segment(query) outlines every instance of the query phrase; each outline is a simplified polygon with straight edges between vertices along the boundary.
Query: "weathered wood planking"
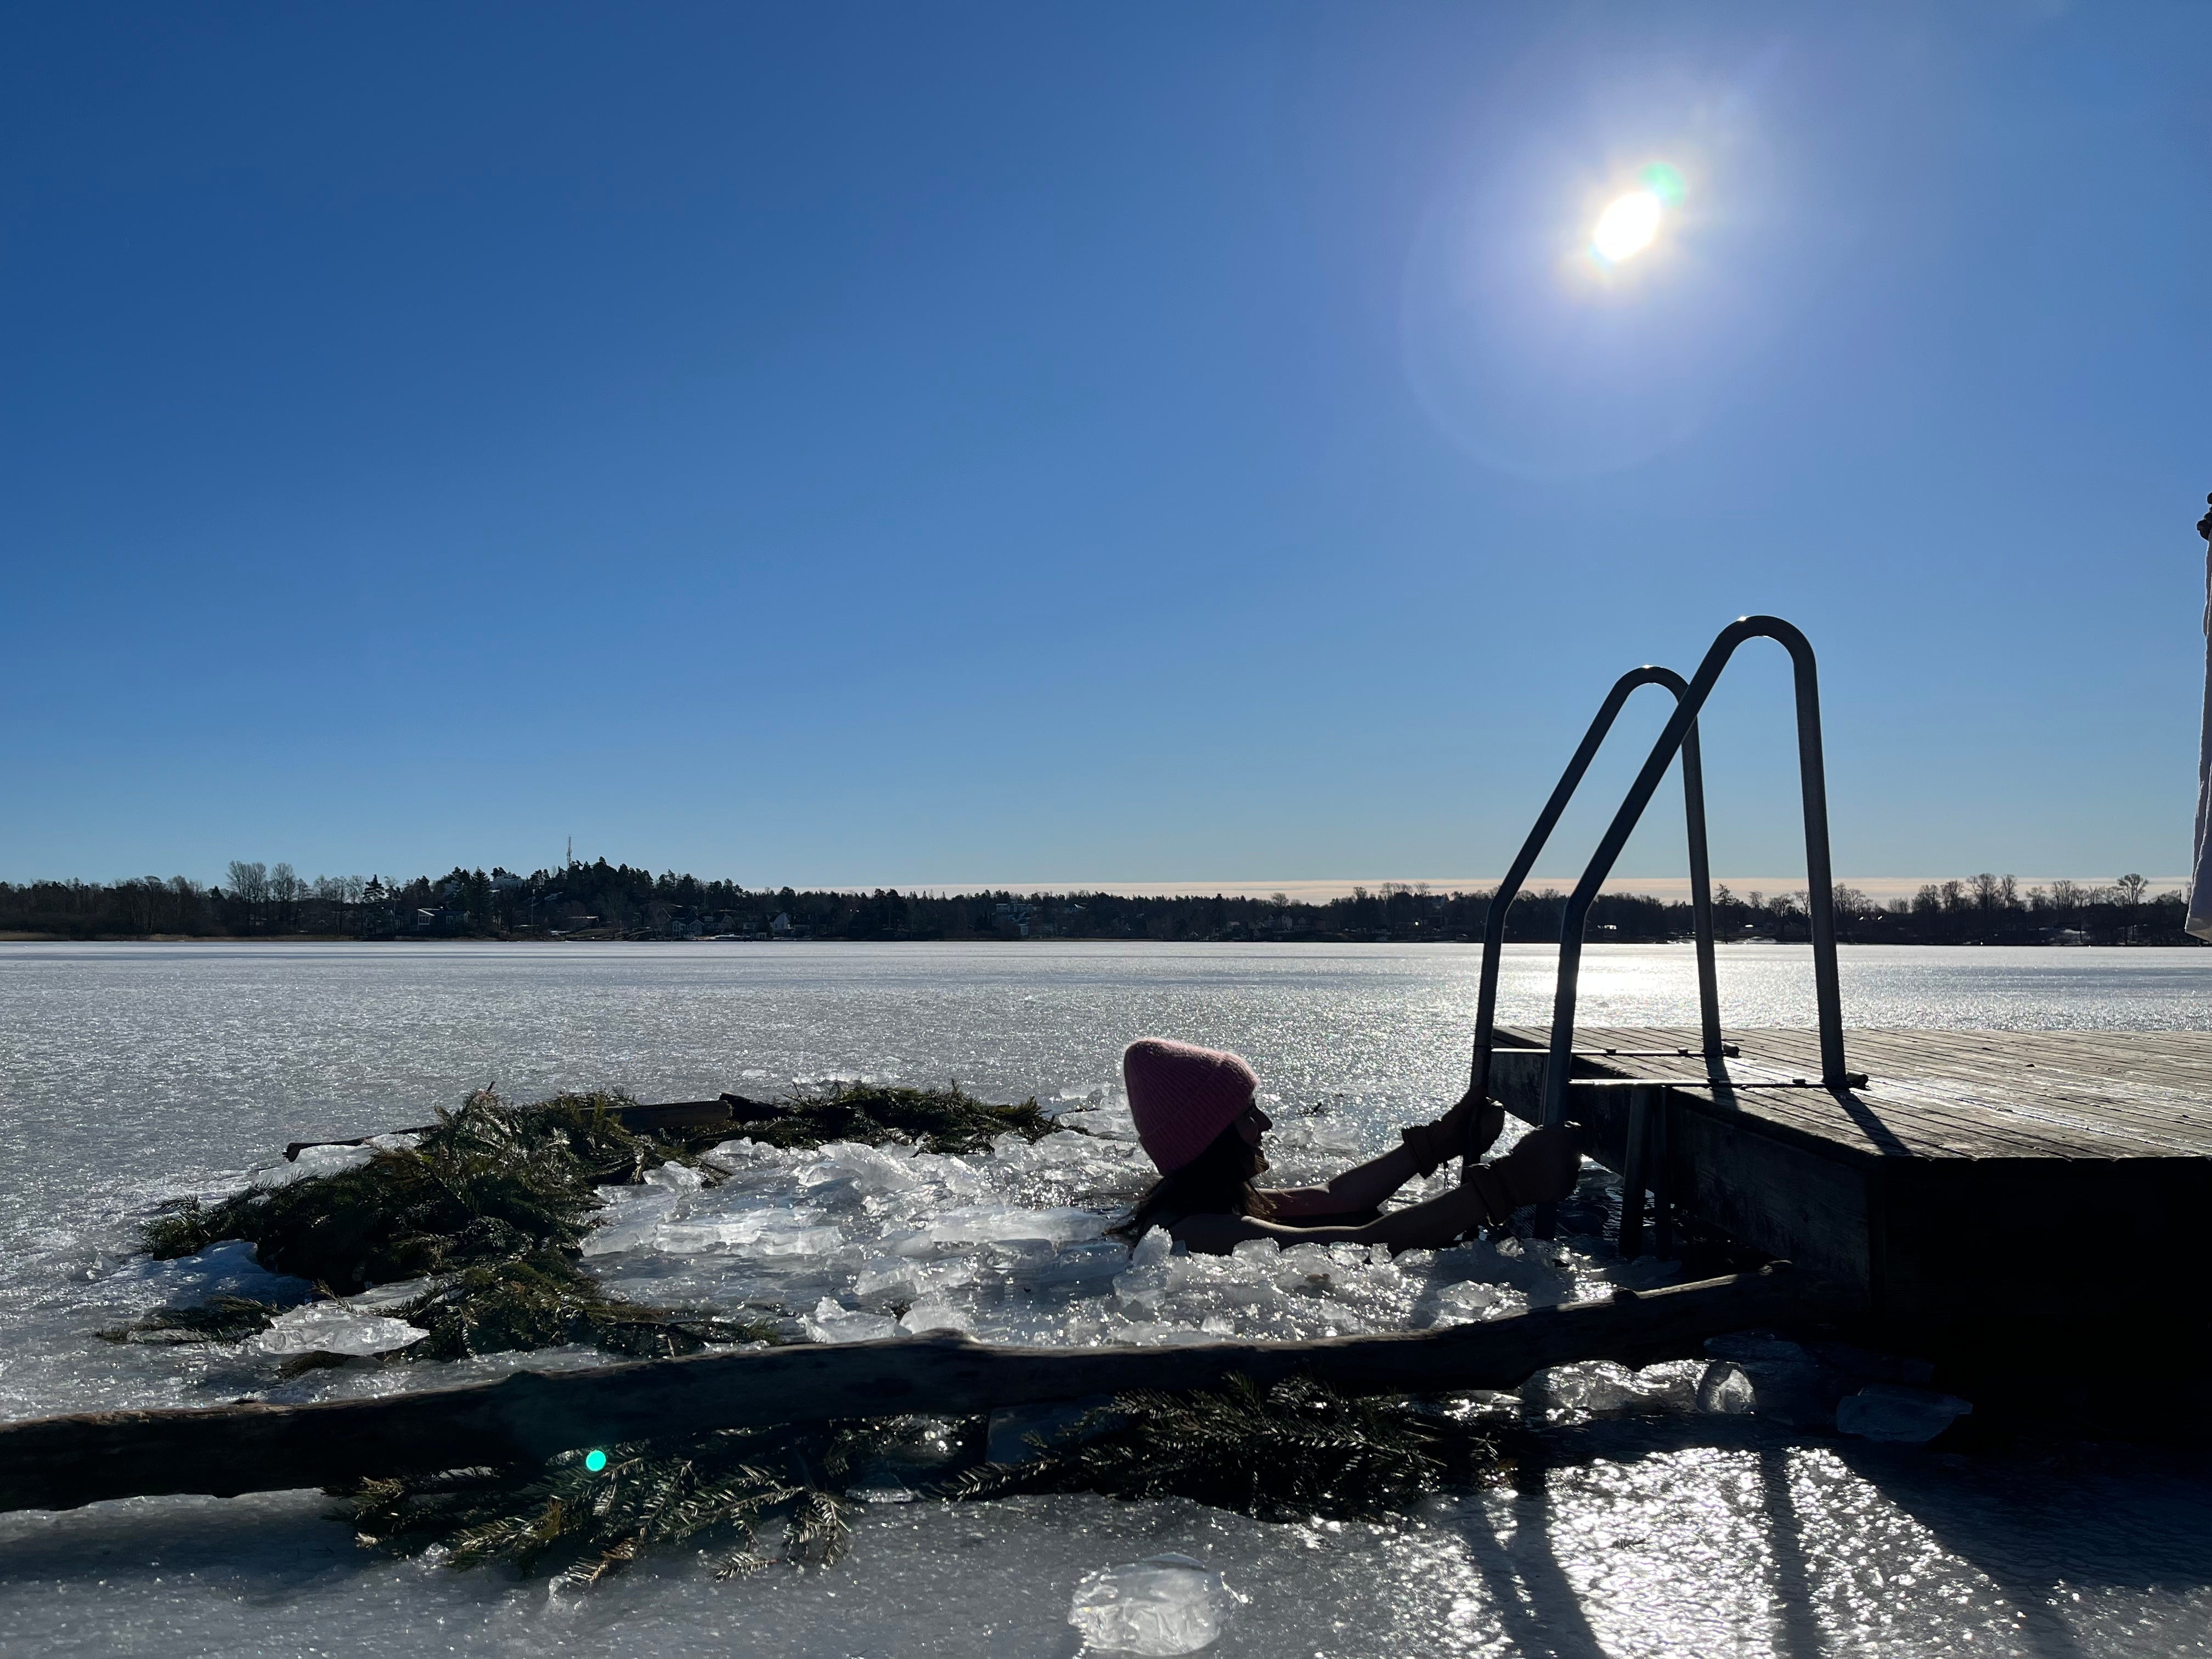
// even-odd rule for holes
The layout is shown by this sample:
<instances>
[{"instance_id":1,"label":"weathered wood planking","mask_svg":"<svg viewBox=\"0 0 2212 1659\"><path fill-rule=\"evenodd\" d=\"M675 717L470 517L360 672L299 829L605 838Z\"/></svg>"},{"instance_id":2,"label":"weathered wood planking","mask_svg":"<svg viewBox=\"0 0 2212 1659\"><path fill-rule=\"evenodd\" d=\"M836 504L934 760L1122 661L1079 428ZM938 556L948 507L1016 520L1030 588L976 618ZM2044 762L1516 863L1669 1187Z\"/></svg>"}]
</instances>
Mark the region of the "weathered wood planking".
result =
<instances>
[{"instance_id":1,"label":"weathered wood planking","mask_svg":"<svg viewBox=\"0 0 2212 1659\"><path fill-rule=\"evenodd\" d=\"M1652 1080L1666 1121L1667 1180L1677 1203L1744 1241L1863 1289L1876 1312L1920 1322L2068 1320L2090 1300L2105 1310L2196 1291L2203 1230L2212 1215L2212 1032L1850 1030L1845 1038L1850 1066L1869 1078L1863 1089L1750 1087L1819 1077L1818 1036L1804 1030L1730 1032L1737 1056L1710 1063L1697 1054L1606 1055L1591 1050L1696 1049L1698 1033L1680 1028L1586 1028L1577 1033L1576 1079L1571 1110L1593 1133L1592 1155L1617 1171L1625 1164L1629 1079ZM1501 1027L1492 1085L1511 1111L1530 1121L1540 1112L1547 1031Z\"/></svg>"}]
</instances>

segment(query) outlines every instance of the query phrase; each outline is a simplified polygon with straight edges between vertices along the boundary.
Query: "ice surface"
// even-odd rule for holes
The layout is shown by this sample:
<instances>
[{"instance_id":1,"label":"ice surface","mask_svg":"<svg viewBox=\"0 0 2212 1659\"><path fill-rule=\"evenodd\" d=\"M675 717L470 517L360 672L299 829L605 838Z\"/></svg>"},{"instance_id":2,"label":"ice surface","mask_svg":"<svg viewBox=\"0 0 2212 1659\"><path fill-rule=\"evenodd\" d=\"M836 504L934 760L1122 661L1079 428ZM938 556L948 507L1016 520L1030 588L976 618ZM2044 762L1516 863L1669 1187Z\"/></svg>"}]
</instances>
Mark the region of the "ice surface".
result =
<instances>
[{"instance_id":1,"label":"ice surface","mask_svg":"<svg viewBox=\"0 0 2212 1659\"><path fill-rule=\"evenodd\" d=\"M185 1306L220 1295L238 1297L281 1306L305 1300L315 1292L307 1279L270 1272L260 1264L253 1243L233 1239L216 1243L193 1256L162 1261L138 1256L106 1278L100 1288L112 1299L127 1299L133 1310L159 1305Z\"/></svg>"},{"instance_id":2,"label":"ice surface","mask_svg":"<svg viewBox=\"0 0 2212 1659\"><path fill-rule=\"evenodd\" d=\"M367 1356L399 1350L423 1339L428 1334L400 1320L370 1313L357 1312L338 1302L311 1304L281 1314L268 1328L251 1340L249 1346L266 1354L286 1356L317 1352L350 1356Z\"/></svg>"},{"instance_id":3,"label":"ice surface","mask_svg":"<svg viewBox=\"0 0 2212 1659\"><path fill-rule=\"evenodd\" d=\"M1945 1431L1958 1418L1972 1413L1972 1404L1957 1397L1905 1384L1876 1382L1839 1401L1836 1408L1836 1427L1842 1432L1869 1439L1904 1443L1923 1443Z\"/></svg>"},{"instance_id":4,"label":"ice surface","mask_svg":"<svg viewBox=\"0 0 2212 1659\"><path fill-rule=\"evenodd\" d=\"M1086 1575L1074 1594L1067 1619L1091 1648L1145 1656L1170 1656L1196 1652L1217 1641L1238 1604L1222 1577L1188 1556L1170 1553Z\"/></svg>"},{"instance_id":5,"label":"ice surface","mask_svg":"<svg viewBox=\"0 0 2212 1659\"><path fill-rule=\"evenodd\" d=\"M1111 1076L1121 1043L1152 1030L1245 1051L1284 1102L1281 1127L1340 1126L1365 1157L1456 1094L1479 952L1454 947L766 945L526 947L11 945L0 957L0 1151L16 1182L0 1216L0 1414L350 1397L613 1363L591 1348L316 1371L279 1382L280 1358L235 1345L112 1346L90 1333L211 1291L296 1302L309 1288L264 1273L241 1244L163 1264L136 1254L138 1225L167 1199L235 1190L287 1140L424 1122L495 1071L508 1098L618 1083L641 1098L702 1098L742 1077L872 1073L962 1085L988 1099L1099 1100L1065 1115L1093 1135L1006 1142L958 1159L908 1157L912 1185L800 1178L830 1155L728 1141L712 1155L726 1183L680 1191L674 1176L616 1193L588 1266L614 1287L647 1300L781 1313L795 1333L820 1303L890 1321L924 1304L959 1310L988 1341L1160 1343L1419 1326L1655 1282L1586 1238L1419 1254L1286 1277L1288 1253L1194 1264L1152 1240L977 1240L902 1257L893 1246L963 1206L1124 1212L1151 1174ZM1172 1549L1253 1595L1209 1653L1362 1659L1526 1653L1939 1656L2212 1654L2212 1485L2167 1459L1901 1458L1753 1412L1726 1423L1642 1417L1642 1398L1560 1434L1563 1464L1522 1463L1514 1487L1455 1494L1389 1525L1273 1525L1192 1505L1054 1496L969 1506L890 1500L860 1515L857 1553L840 1567L721 1584L688 1552L651 1557L573 1607L501 1572L459 1574L360 1551L319 1493L149 1500L0 1517L0 1644L11 1652L734 1654L824 1658L1069 1653L1068 1601L1086 1572ZM1855 1023L2197 1029L2212 959L2191 953L1858 948L1845 981ZM1592 1020L1693 1022L1694 981L1686 949L1611 947L1584 963ZM1732 1021L1808 1025L1803 947L1733 946L1721 969ZM797 1256L659 1249L658 1226L805 1211L844 1242ZM1547 949L1509 949L1501 1018L1540 1019L1553 988ZM1351 1157L1285 1135L1270 1181L1322 1179ZM1842 1398L1885 1378L1818 1349ZM1772 1352L1709 1368L1729 1375L1796 1361ZM1475 1406L1528 1416L1517 1395Z\"/></svg>"}]
</instances>

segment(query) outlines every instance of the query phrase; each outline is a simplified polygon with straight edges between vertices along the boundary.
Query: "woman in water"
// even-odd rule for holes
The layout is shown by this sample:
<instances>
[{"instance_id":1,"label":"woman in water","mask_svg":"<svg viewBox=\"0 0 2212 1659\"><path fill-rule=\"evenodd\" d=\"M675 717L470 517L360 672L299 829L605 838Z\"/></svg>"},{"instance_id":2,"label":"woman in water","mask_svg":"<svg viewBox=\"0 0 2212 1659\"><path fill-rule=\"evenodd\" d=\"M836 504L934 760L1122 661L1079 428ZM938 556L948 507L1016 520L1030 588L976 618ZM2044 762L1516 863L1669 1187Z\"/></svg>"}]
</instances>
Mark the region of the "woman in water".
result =
<instances>
[{"instance_id":1,"label":"woman in water","mask_svg":"<svg viewBox=\"0 0 2212 1659\"><path fill-rule=\"evenodd\" d=\"M1272 1121L1255 1103L1256 1076L1241 1056L1169 1040L1146 1037L1130 1045L1122 1057L1127 1092L1139 1138L1161 1175L1118 1231L1133 1239L1157 1224L1194 1251L1224 1255L1244 1239L1386 1244L1393 1250L1441 1247L1480 1225L1501 1224L1523 1205L1565 1198L1573 1189L1580 1159L1568 1129L1536 1128L1498 1162L1474 1169L1472 1178L1438 1197L1380 1215L1379 1205L1416 1175L1426 1176L1452 1157L1486 1152L1503 1128L1503 1107L1468 1096L1437 1121L1401 1130L1401 1146L1340 1174L1324 1186L1273 1190L1256 1188L1253 1180L1269 1167L1261 1145Z\"/></svg>"}]
</instances>

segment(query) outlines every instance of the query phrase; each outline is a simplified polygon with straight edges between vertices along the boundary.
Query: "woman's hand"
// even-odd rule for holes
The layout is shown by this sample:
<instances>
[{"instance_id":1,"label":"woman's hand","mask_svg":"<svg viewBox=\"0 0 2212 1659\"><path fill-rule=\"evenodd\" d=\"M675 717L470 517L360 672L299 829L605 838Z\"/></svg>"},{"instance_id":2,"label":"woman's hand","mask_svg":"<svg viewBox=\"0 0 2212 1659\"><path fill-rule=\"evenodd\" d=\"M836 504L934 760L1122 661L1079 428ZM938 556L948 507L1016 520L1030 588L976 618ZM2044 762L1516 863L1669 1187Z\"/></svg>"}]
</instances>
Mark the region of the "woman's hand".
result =
<instances>
[{"instance_id":1,"label":"woman's hand","mask_svg":"<svg viewBox=\"0 0 2212 1659\"><path fill-rule=\"evenodd\" d=\"M1227 1255L1236 1244L1249 1239L1277 1236L1288 1230L1274 1229L1245 1216L1218 1212L1206 1212L1187 1215L1169 1228L1170 1236L1194 1253Z\"/></svg>"}]
</instances>

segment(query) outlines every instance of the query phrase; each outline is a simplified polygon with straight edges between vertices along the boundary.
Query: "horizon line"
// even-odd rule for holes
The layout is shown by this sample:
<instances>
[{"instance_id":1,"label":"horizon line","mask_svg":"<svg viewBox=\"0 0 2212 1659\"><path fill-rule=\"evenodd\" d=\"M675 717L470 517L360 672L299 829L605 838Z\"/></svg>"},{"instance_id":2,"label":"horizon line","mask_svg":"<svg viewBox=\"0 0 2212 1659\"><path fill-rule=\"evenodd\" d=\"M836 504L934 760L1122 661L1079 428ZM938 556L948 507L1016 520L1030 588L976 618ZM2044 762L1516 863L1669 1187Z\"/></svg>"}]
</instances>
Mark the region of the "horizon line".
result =
<instances>
[{"instance_id":1,"label":"horizon line","mask_svg":"<svg viewBox=\"0 0 2212 1659\"><path fill-rule=\"evenodd\" d=\"M1297 902L1318 902L1351 896L1355 887L1377 892L1387 884L1442 893L1495 890L1503 877L1356 878L1213 882L1012 881L848 884L823 884L811 890L824 891L895 890L911 893L1100 893L1151 897L1269 897L1279 892ZM1914 896L1924 886L1970 878L1963 876L1838 876L1832 883L1881 900ZM1688 876L1609 877L1601 892L1686 900L1690 894ZM1714 887L1727 885L1740 897L1755 890L1770 896L1803 889L1806 878L1801 875L1713 876ZM2064 879L2091 887L2111 886L2114 877L2012 877L2021 891ZM1521 890L1531 895L1549 889L1571 893L1578 877L1531 875ZM2148 878L2147 894L2187 889L2189 877Z\"/></svg>"}]
</instances>

